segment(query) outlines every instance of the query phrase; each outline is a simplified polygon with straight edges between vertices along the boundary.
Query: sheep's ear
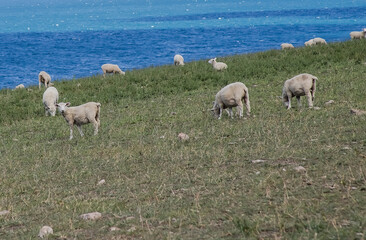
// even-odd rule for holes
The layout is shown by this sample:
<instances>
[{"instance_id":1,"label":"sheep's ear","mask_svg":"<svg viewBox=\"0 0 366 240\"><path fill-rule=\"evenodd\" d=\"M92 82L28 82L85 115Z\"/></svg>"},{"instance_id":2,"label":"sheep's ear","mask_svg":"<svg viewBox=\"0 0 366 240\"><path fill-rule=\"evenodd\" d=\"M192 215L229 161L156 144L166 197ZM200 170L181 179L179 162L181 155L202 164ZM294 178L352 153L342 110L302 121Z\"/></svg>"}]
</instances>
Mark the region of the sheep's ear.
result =
<instances>
[{"instance_id":1,"label":"sheep's ear","mask_svg":"<svg viewBox=\"0 0 366 240\"><path fill-rule=\"evenodd\" d=\"M65 106L70 106L71 103L69 102L67 102Z\"/></svg>"}]
</instances>

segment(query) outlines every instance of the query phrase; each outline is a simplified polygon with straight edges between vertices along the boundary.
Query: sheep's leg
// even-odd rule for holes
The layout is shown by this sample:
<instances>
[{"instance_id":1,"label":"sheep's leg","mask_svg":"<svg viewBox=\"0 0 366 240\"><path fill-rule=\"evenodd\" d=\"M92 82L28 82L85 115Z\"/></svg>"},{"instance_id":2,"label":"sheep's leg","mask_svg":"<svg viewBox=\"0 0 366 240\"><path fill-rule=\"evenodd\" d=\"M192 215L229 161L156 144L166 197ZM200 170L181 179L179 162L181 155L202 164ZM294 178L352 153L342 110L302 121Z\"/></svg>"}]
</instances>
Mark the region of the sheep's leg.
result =
<instances>
[{"instance_id":1,"label":"sheep's leg","mask_svg":"<svg viewBox=\"0 0 366 240\"><path fill-rule=\"evenodd\" d=\"M73 124L69 124L70 130L70 136L69 140L72 140L73 138Z\"/></svg>"},{"instance_id":2,"label":"sheep's leg","mask_svg":"<svg viewBox=\"0 0 366 240\"><path fill-rule=\"evenodd\" d=\"M242 118L243 116L243 105L241 101L240 101L237 107L239 114L239 118Z\"/></svg>"},{"instance_id":3,"label":"sheep's leg","mask_svg":"<svg viewBox=\"0 0 366 240\"><path fill-rule=\"evenodd\" d=\"M306 94L308 100L308 104L309 108L312 108L313 106L312 96L309 90Z\"/></svg>"},{"instance_id":4,"label":"sheep's leg","mask_svg":"<svg viewBox=\"0 0 366 240\"><path fill-rule=\"evenodd\" d=\"M76 125L78 129L81 136L82 138L84 135L82 131L81 125Z\"/></svg>"},{"instance_id":5,"label":"sheep's leg","mask_svg":"<svg viewBox=\"0 0 366 240\"><path fill-rule=\"evenodd\" d=\"M100 123L98 121L94 120L95 121L92 121L94 128L94 135L97 135L98 133L98 127Z\"/></svg>"},{"instance_id":6,"label":"sheep's leg","mask_svg":"<svg viewBox=\"0 0 366 240\"><path fill-rule=\"evenodd\" d=\"M226 109L227 112L230 117L233 118L233 114L232 109L230 106L228 109Z\"/></svg>"},{"instance_id":7,"label":"sheep's leg","mask_svg":"<svg viewBox=\"0 0 366 240\"><path fill-rule=\"evenodd\" d=\"M291 96L288 96L288 104L287 109L291 109Z\"/></svg>"},{"instance_id":8,"label":"sheep's leg","mask_svg":"<svg viewBox=\"0 0 366 240\"><path fill-rule=\"evenodd\" d=\"M299 107L303 106L301 104L301 101L300 96L296 96L298 105Z\"/></svg>"},{"instance_id":9,"label":"sheep's leg","mask_svg":"<svg viewBox=\"0 0 366 240\"><path fill-rule=\"evenodd\" d=\"M218 118L220 121L222 114L223 108L220 107L219 118Z\"/></svg>"}]
</instances>

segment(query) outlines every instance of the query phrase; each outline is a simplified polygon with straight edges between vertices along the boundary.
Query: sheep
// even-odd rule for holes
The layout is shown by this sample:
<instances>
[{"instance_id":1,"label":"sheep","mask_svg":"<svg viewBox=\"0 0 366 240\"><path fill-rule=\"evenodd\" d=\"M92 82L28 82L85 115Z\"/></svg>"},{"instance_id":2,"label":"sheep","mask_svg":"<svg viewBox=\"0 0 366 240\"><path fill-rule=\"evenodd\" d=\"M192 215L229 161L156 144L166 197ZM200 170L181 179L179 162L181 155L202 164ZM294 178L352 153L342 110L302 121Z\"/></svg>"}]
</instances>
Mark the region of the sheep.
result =
<instances>
[{"instance_id":1,"label":"sheep","mask_svg":"<svg viewBox=\"0 0 366 240\"><path fill-rule=\"evenodd\" d=\"M282 43L281 45L281 49L291 49L295 47L291 44L289 43Z\"/></svg>"},{"instance_id":2,"label":"sheep","mask_svg":"<svg viewBox=\"0 0 366 240\"><path fill-rule=\"evenodd\" d=\"M227 69L228 66L226 66L228 65L222 62L217 62L216 59L218 58L214 58L212 59L211 59L207 62L211 64L212 64L213 68L218 71L221 71Z\"/></svg>"},{"instance_id":3,"label":"sheep","mask_svg":"<svg viewBox=\"0 0 366 240\"><path fill-rule=\"evenodd\" d=\"M22 84L20 84L16 86L15 89L21 89L26 87Z\"/></svg>"},{"instance_id":4,"label":"sheep","mask_svg":"<svg viewBox=\"0 0 366 240\"><path fill-rule=\"evenodd\" d=\"M303 44L306 46L311 46L316 44L314 41L314 39L311 39L307 41Z\"/></svg>"},{"instance_id":5,"label":"sheep","mask_svg":"<svg viewBox=\"0 0 366 240\"><path fill-rule=\"evenodd\" d=\"M251 112L250 105L248 88L241 82L236 82L228 85L223 88L216 94L215 99L213 103L213 107L211 110L218 119L221 119L223 109L228 109L228 113L231 118L233 118L232 107L237 107L239 114L239 118L243 117L243 105L242 100L243 98L246 106L247 112L246 111L247 116L250 116L250 110Z\"/></svg>"},{"instance_id":6,"label":"sheep","mask_svg":"<svg viewBox=\"0 0 366 240\"><path fill-rule=\"evenodd\" d=\"M58 101L59 95L57 89L54 87L48 87L44 93L43 96L43 102L45 110L45 114L47 117L49 113L51 116L55 116L56 114L56 109L57 109L56 105Z\"/></svg>"},{"instance_id":7,"label":"sheep","mask_svg":"<svg viewBox=\"0 0 366 240\"><path fill-rule=\"evenodd\" d=\"M350 33L351 40L352 39L361 39L365 38L366 32L366 28L364 29L362 30L364 31L354 31Z\"/></svg>"},{"instance_id":8,"label":"sheep","mask_svg":"<svg viewBox=\"0 0 366 240\"><path fill-rule=\"evenodd\" d=\"M299 106L301 106L300 97L305 95L307 96L309 108L312 108L315 95L316 87L316 81L319 79L311 74L303 73L285 81L284 83L282 95L283 102L286 108L289 109L291 108L291 98L296 95L297 101Z\"/></svg>"},{"instance_id":9,"label":"sheep","mask_svg":"<svg viewBox=\"0 0 366 240\"><path fill-rule=\"evenodd\" d=\"M81 126L88 123L93 123L94 129L94 135L98 135L98 127L100 127L100 108L101 104L96 102L89 102L82 105L73 107L69 107L71 102L66 103L62 102L56 105L64 118L69 125L70 129L70 141L73 137L73 125L75 124L77 127L82 138L84 135L82 131Z\"/></svg>"},{"instance_id":10,"label":"sheep","mask_svg":"<svg viewBox=\"0 0 366 240\"><path fill-rule=\"evenodd\" d=\"M177 53L174 57L174 65L179 65L183 66L184 64L184 60L183 56L182 56L178 54Z\"/></svg>"},{"instance_id":11,"label":"sheep","mask_svg":"<svg viewBox=\"0 0 366 240\"><path fill-rule=\"evenodd\" d=\"M317 37L319 38L314 38L313 40L315 44L325 44L326 46L327 42L326 43L325 39L321 38Z\"/></svg>"},{"instance_id":12,"label":"sheep","mask_svg":"<svg viewBox=\"0 0 366 240\"><path fill-rule=\"evenodd\" d=\"M103 71L103 77L105 77L106 73L109 73L125 75L125 72L124 72L120 69L118 65L110 64L103 64L101 67Z\"/></svg>"},{"instance_id":13,"label":"sheep","mask_svg":"<svg viewBox=\"0 0 366 240\"><path fill-rule=\"evenodd\" d=\"M50 75L46 72L45 71L41 71L39 74L39 90L41 87L42 82L45 86L47 88L51 81L51 79Z\"/></svg>"}]
</instances>

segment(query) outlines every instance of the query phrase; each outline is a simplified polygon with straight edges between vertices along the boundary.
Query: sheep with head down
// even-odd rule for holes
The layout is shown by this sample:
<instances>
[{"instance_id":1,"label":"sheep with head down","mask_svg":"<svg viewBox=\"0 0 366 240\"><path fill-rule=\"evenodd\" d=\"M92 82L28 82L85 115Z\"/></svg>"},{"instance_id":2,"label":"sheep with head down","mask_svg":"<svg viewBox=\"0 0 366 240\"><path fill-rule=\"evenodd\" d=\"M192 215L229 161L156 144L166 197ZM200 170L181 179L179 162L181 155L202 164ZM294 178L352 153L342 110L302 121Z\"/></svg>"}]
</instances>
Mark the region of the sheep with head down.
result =
<instances>
[{"instance_id":1,"label":"sheep with head down","mask_svg":"<svg viewBox=\"0 0 366 240\"><path fill-rule=\"evenodd\" d=\"M50 76L47 72L43 71L42 70L39 74L39 89L41 88L41 84L44 84L47 89L48 86L48 84L49 86L51 82L51 78Z\"/></svg>"},{"instance_id":2,"label":"sheep with head down","mask_svg":"<svg viewBox=\"0 0 366 240\"><path fill-rule=\"evenodd\" d=\"M283 43L282 42L281 47L282 50L287 49L293 49L294 47L292 44L288 43Z\"/></svg>"},{"instance_id":3,"label":"sheep with head down","mask_svg":"<svg viewBox=\"0 0 366 240\"><path fill-rule=\"evenodd\" d=\"M183 56L182 56L178 54L177 53L174 57L174 65L177 65L175 66L179 65L183 66L184 64L184 60Z\"/></svg>"},{"instance_id":4,"label":"sheep with head down","mask_svg":"<svg viewBox=\"0 0 366 240\"><path fill-rule=\"evenodd\" d=\"M104 78L107 73L109 73L125 75L125 72L124 72L120 69L118 65L112 64L103 64L101 67L103 72L103 76Z\"/></svg>"},{"instance_id":5,"label":"sheep with head down","mask_svg":"<svg viewBox=\"0 0 366 240\"><path fill-rule=\"evenodd\" d=\"M221 119L222 113L224 109L228 109L228 113L231 118L233 118L232 108L236 106L238 111L240 119L243 115L243 105L242 101L243 99L246 106L247 112L247 116L249 116L251 110L250 105L248 88L244 84L240 82L236 82L228 85L223 88L216 94L215 99L213 103L213 107L211 110L218 119Z\"/></svg>"},{"instance_id":6,"label":"sheep with head down","mask_svg":"<svg viewBox=\"0 0 366 240\"><path fill-rule=\"evenodd\" d=\"M307 96L309 108L312 108L315 95L316 87L316 82L318 78L310 74L304 73L305 74L300 74L290 79L286 80L283 87L282 96L283 102L286 108L289 109L291 108L291 101L292 97L296 96L298 103L299 106L301 106L300 96Z\"/></svg>"},{"instance_id":7,"label":"sheep with head down","mask_svg":"<svg viewBox=\"0 0 366 240\"><path fill-rule=\"evenodd\" d=\"M56 88L54 87L51 87L47 88L43 95L43 102L45 110L45 114L47 117L49 113L51 116L55 116L56 112L57 106L56 107L59 98L59 94Z\"/></svg>"},{"instance_id":8,"label":"sheep with head down","mask_svg":"<svg viewBox=\"0 0 366 240\"><path fill-rule=\"evenodd\" d=\"M222 62L217 62L216 59L218 58L214 58L212 59L211 59L207 62L211 64L212 64L213 68L218 71L222 71L228 68L227 64L226 64Z\"/></svg>"}]
</instances>

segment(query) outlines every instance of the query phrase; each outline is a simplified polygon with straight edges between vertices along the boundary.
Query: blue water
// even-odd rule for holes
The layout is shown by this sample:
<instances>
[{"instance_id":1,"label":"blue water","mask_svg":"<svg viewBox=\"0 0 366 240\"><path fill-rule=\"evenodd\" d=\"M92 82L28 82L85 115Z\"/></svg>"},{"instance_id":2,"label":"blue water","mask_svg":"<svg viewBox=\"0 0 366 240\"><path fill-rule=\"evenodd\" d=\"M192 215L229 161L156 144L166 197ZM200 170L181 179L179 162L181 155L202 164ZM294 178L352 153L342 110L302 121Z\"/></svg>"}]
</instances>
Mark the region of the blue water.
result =
<instances>
[{"instance_id":1,"label":"blue water","mask_svg":"<svg viewBox=\"0 0 366 240\"><path fill-rule=\"evenodd\" d=\"M54 80L79 78L103 73L99 67L105 63L116 63L125 71L159 65L172 64L174 55L178 53L184 56L186 62L236 54L262 51L270 49L279 49L281 43L288 42L300 47L310 38L321 37L331 42L348 40L350 31L359 31L366 26L366 0L321 1L313 0L295 1L273 0L240 1L198 0L37 0L14 0L10 1L0 0L0 88L12 88L21 83L27 85L38 85L38 73L42 70L47 71Z\"/></svg>"}]
</instances>

